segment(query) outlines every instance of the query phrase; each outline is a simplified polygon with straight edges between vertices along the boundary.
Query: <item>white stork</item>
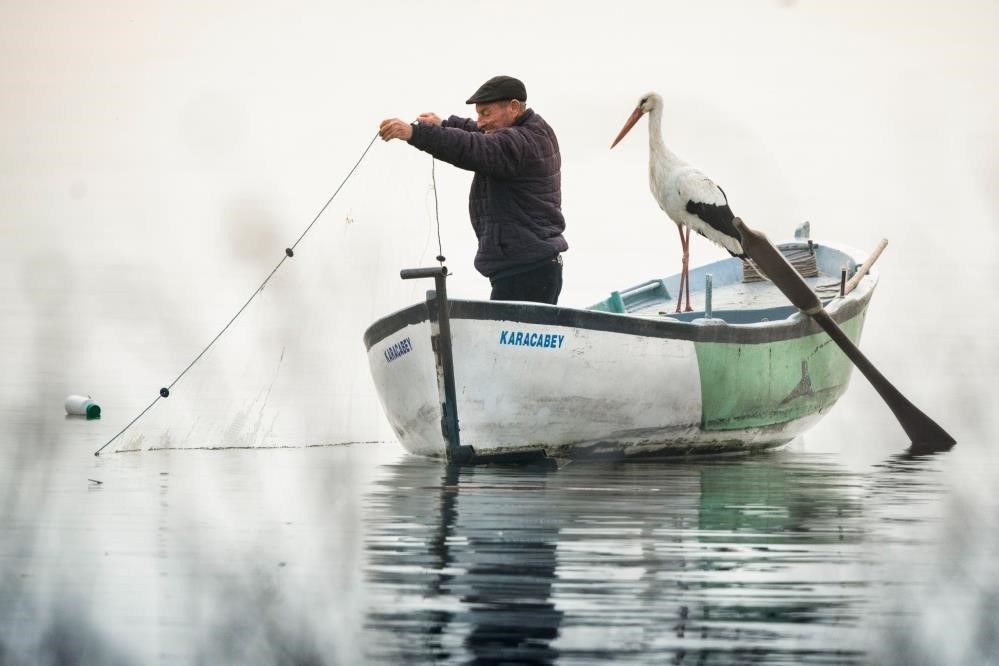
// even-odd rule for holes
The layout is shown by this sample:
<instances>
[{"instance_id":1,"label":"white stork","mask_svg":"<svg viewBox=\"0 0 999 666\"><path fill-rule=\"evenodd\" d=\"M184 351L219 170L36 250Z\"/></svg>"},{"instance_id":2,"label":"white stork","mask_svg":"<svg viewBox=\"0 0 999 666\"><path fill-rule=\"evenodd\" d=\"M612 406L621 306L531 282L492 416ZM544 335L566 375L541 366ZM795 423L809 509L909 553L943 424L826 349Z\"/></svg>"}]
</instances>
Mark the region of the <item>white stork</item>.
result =
<instances>
[{"instance_id":1,"label":"white stork","mask_svg":"<svg viewBox=\"0 0 999 666\"><path fill-rule=\"evenodd\" d=\"M611 148L617 145L644 114L649 113L649 179L652 193L662 209L677 225L683 250L681 276L676 311L680 311L682 298L686 287L686 311L690 311L688 268L690 229L695 231L726 249L734 256L745 257L741 242L741 236L733 223L734 216L722 189L706 176L680 159L665 146L661 131L663 101L659 94L652 92L642 96L637 106L612 144Z\"/></svg>"}]
</instances>

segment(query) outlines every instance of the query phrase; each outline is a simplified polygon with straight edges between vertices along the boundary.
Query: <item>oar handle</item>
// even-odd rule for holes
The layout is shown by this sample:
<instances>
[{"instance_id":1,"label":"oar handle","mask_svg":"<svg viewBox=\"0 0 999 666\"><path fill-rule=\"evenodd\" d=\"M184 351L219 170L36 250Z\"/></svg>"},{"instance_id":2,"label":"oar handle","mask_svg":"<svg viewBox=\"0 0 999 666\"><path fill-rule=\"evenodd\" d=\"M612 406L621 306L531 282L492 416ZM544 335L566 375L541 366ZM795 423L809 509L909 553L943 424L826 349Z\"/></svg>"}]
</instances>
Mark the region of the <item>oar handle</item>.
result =
<instances>
[{"instance_id":1,"label":"oar handle","mask_svg":"<svg viewBox=\"0 0 999 666\"><path fill-rule=\"evenodd\" d=\"M857 271L853 277L847 282L843 291L844 295L848 294L856 288L862 278L868 273L870 269L880 256L888 244L888 239L882 239L872 253Z\"/></svg>"}]
</instances>

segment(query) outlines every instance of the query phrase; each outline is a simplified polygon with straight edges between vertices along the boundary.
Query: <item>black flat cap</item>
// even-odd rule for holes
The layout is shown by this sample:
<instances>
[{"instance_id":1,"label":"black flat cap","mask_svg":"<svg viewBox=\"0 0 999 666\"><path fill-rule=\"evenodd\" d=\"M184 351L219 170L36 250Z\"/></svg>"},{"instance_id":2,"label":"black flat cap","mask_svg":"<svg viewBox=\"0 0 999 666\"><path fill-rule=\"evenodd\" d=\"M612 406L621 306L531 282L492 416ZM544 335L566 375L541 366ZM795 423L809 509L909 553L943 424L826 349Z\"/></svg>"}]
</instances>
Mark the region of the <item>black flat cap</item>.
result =
<instances>
[{"instance_id":1,"label":"black flat cap","mask_svg":"<svg viewBox=\"0 0 999 666\"><path fill-rule=\"evenodd\" d=\"M512 77L500 75L492 78L487 81L467 100L466 104L486 103L503 100L510 100L515 99L523 102L527 100L526 88L520 80Z\"/></svg>"}]
</instances>

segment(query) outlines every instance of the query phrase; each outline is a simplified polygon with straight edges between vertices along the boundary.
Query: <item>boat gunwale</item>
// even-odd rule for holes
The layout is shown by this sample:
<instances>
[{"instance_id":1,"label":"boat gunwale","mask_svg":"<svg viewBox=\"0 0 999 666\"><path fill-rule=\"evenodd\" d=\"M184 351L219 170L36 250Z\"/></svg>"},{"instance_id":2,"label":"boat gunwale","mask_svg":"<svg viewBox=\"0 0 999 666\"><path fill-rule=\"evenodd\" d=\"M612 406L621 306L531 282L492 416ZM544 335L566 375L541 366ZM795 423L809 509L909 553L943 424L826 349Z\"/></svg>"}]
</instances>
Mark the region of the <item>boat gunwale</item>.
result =
<instances>
[{"instance_id":1,"label":"boat gunwale","mask_svg":"<svg viewBox=\"0 0 999 666\"><path fill-rule=\"evenodd\" d=\"M511 322L515 325L556 326L657 338L685 340L701 342L763 343L797 338L822 332L820 326L798 311L785 319L751 324L728 324L719 319L686 322L669 318L655 319L648 317L521 302L450 300L450 320L487 320ZM366 350L408 326L426 322L436 316L436 303L421 302L380 319L372 324L363 334ZM865 311L872 292L868 290L857 298L846 298L830 314L837 323L842 324Z\"/></svg>"},{"instance_id":2,"label":"boat gunwale","mask_svg":"<svg viewBox=\"0 0 999 666\"><path fill-rule=\"evenodd\" d=\"M729 323L718 318L684 321L665 316L658 318L632 313L613 313L590 309L524 302L450 299L450 320L486 320L511 322L515 325L556 326L656 338L706 342L723 342L741 344L758 344L798 338L823 332L820 326L801 312L796 312L782 319L752 323ZM429 321L437 315L437 301L422 301L378 319L367 328L363 336L366 352L383 340L406 327ZM826 306L830 316L840 325L865 312L879 276L873 268L849 295L832 299ZM826 247L840 252L856 260L857 254L853 249L826 243ZM716 262L701 268L709 267L722 262ZM792 245L781 243L780 248Z\"/></svg>"}]
</instances>

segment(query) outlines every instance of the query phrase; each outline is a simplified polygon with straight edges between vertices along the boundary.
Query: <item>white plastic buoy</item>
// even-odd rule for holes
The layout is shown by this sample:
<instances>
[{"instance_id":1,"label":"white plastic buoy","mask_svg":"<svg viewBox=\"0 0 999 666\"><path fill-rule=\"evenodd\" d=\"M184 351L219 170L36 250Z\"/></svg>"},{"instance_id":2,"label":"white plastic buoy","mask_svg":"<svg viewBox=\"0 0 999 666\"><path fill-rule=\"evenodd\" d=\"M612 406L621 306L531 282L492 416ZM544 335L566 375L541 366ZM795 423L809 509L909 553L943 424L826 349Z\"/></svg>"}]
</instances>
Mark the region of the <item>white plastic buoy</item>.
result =
<instances>
[{"instance_id":1,"label":"white plastic buoy","mask_svg":"<svg viewBox=\"0 0 999 666\"><path fill-rule=\"evenodd\" d=\"M85 416L88 420L101 418L101 408L89 396L71 395L66 398L65 407L67 414Z\"/></svg>"}]
</instances>

